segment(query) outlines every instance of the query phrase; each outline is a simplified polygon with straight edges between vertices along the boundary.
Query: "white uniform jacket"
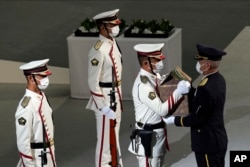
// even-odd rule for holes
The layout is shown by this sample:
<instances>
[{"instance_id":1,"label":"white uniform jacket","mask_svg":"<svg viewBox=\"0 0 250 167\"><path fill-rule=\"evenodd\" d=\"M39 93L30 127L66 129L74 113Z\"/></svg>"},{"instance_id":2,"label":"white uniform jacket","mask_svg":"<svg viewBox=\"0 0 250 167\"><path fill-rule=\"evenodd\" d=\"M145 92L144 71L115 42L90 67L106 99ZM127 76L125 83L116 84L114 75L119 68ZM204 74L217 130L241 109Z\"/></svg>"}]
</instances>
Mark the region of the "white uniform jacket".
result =
<instances>
[{"instance_id":1,"label":"white uniform jacket","mask_svg":"<svg viewBox=\"0 0 250 167\"><path fill-rule=\"evenodd\" d=\"M34 143L43 143L43 126L44 124L46 134L44 135L46 139L50 146L46 148L47 153L47 157L48 163L43 167L55 167L56 165L55 161L54 146L54 127L52 117L52 110L48 103L46 97L43 92L41 95L27 89L26 90L25 95L20 101L15 114L16 133L17 141L17 146L20 154L20 158L19 162L17 166L20 167L36 167L41 166L41 159L40 155L43 148L36 148L34 149L31 145Z\"/></svg>"},{"instance_id":2,"label":"white uniform jacket","mask_svg":"<svg viewBox=\"0 0 250 167\"><path fill-rule=\"evenodd\" d=\"M175 91L173 93L168 99L167 101L162 102L160 98L157 93L157 87L159 81L156 76L142 69L141 69L135 81L133 86L132 93L135 111L135 118L136 122L139 122L143 124L156 124L161 122L163 117L167 115L169 110L171 110L174 105L182 96ZM159 129L154 129L155 133L154 133L156 141L153 146L152 157L159 156L164 154L166 150L166 137L165 132L163 128ZM135 154L143 156L144 154L144 149L141 143L137 144L138 149L134 150L131 143L128 150ZM138 129L142 129L136 123L135 127Z\"/></svg>"},{"instance_id":3,"label":"white uniform jacket","mask_svg":"<svg viewBox=\"0 0 250 167\"><path fill-rule=\"evenodd\" d=\"M99 86L100 82L103 83L111 83L112 81L112 67L114 67L114 77L115 77L114 81L118 83L119 86L117 87L116 92L116 102L119 103L121 102L121 83L122 65L121 54L115 39L111 40L104 37L104 36L100 35L100 39L90 51L88 57L88 83L91 94L91 96L87 105L86 108L89 109L93 110L100 109L105 106L110 106L110 100L109 102L110 97L107 95L111 92L110 91L111 88L104 88ZM119 110L118 107L117 110Z\"/></svg>"}]
</instances>

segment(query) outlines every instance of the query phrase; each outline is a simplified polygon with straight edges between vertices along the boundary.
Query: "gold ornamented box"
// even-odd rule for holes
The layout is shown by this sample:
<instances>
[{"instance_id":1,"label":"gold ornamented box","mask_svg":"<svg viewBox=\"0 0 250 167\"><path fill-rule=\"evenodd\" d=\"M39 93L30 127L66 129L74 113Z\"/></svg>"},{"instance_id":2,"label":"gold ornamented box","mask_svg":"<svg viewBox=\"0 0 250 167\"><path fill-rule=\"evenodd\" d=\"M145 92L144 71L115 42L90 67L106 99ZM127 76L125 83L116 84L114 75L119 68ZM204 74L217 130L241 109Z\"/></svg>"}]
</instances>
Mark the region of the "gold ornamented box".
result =
<instances>
[{"instance_id":1,"label":"gold ornamented box","mask_svg":"<svg viewBox=\"0 0 250 167\"><path fill-rule=\"evenodd\" d=\"M172 70L170 74L162 83L159 87L159 91L162 101L166 101L177 87L178 82L181 80L185 80L191 82L191 77L189 76L184 72L178 66L173 70ZM181 99L169 113L174 115L183 116L188 115L189 113L188 100L188 96L186 95L184 95L182 99Z\"/></svg>"}]
</instances>

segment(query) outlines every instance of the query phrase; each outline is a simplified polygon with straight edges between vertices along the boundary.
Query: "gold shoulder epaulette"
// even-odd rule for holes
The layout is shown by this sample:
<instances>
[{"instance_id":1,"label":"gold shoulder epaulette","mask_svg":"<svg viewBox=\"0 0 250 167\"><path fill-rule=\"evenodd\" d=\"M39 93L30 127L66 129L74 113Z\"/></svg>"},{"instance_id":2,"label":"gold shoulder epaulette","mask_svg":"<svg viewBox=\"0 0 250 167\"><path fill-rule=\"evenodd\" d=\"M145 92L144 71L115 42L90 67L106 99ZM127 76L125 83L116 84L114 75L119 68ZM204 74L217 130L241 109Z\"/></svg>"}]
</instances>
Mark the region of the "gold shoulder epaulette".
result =
<instances>
[{"instance_id":1,"label":"gold shoulder epaulette","mask_svg":"<svg viewBox=\"0 0 250 167\"><path fill-rule=\"evenodd\" d=\"M200 82L199 86L203 86L207 83L208 79L209 78L205 78Z\"/></svg>"},{"instance_id":2,"label":"gold shoulder epaulette","mask_svg":"<svg viewBox=\"0 0 250 167\"><path fill-rule=\"evenodd\" d=\"M94 48L97 50L102 46L103 42L103 41L98 40L95 45Z\"/></svg>"},{"instance_id":3,"label":"gold shoulder epaulette","mask_svg":"<svg viewBox=\"0 0 250 167\"><path fill-rule=\"evenodd\" d=\"M22 107L24 108L28 105L31 98L30 96L25 96L22 101L21 104Z\"/></svg>"},{"instance_id":4,"label":"gold shoulder epaulette","mask_svg":"<svg viewBox=\"0 0 250 167\"><path fill-rule=\"evenodd\" d=\"M144 83L144 84L148 82L148 77L146 76L142 76L141 74L140 78L142 83Z\"/></svg>"}]
</instances>

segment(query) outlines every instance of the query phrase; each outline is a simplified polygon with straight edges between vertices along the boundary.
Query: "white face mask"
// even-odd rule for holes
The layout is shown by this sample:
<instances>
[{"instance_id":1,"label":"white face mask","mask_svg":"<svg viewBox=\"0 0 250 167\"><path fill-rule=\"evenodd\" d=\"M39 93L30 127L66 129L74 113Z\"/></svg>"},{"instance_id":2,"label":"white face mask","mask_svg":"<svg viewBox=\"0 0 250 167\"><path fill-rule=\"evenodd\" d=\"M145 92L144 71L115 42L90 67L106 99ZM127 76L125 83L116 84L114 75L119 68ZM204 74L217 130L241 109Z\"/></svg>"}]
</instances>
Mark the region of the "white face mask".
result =
<instances>
[{"instance_id":1,"label":"white face mask","mask_svg":"<svg viewBox=\"0 0 250 167\"><path fill-rule=\"evenodd\" d=\"M153 69L153 72L156 73L160 73L164 66L163 62L161 61L163 60L160 61L155 64L154 64L156 68L157 69Z\"/></svg>"},{"instance_id":2,"label":"white face mask","mask_svg":"<svg viewBox=\"0 0 250 167\"><path fill-rule=\"evenodd\" d=\"M119 25L118 25L116 26L115 26L111 28L109 29L111 29L111 33L108 34L112 37L115 37L119 34L120 30Z\"/></svg>"},{"instance_id":3,"label":"white face mask","mask_svg":"<svg viewBox=\"0 0 250 167\"><path fill-rule=\"evenodd\" d=\"M202 65L198 62L200 61L197 61L196 66L196 71L201 74L203 74L203 71L199 68L202 68L200 67L204 65L203 63Z\"/></svg>"},{"instance_id":4,"label":"white face mask","mask_svg":"<svg viewBox=\"0 0 250 167\"><path fill-rule=\"evenodd\" d=\"M39 80L40 81L40 85L38 85L38 88L41 90L45 90L49 85L49 78L48 77L44 77L46 78L41 78L43 79Z\"/></svg>"}]
</instances>

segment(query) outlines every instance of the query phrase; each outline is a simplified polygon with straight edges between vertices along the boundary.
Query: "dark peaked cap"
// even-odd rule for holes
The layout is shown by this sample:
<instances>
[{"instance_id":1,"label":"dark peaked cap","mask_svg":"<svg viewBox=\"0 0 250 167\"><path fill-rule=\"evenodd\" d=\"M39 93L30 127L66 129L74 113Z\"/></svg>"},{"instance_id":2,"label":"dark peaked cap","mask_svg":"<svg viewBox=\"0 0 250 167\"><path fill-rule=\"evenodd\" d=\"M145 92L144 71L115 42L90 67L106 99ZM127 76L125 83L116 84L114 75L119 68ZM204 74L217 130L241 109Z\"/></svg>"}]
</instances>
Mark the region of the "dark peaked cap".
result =
<instances>
[{"instance_id":1,"label":"dark peaked cap","mask_svg":"<svg viewBox=\"0 0 250 167\"><path fill-rule=\"evenodd\" d=\"M218 49L207 46L201 44L197 44L197 48L198 52L199 55L195 56L195 58L193 59L200 60L210 60L217 61L221 60L222 56L226 55L226 52L222 51L223 50L218 50Z\"/></svg>"}]
</instances>

